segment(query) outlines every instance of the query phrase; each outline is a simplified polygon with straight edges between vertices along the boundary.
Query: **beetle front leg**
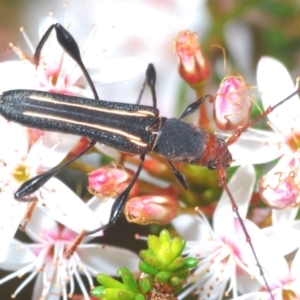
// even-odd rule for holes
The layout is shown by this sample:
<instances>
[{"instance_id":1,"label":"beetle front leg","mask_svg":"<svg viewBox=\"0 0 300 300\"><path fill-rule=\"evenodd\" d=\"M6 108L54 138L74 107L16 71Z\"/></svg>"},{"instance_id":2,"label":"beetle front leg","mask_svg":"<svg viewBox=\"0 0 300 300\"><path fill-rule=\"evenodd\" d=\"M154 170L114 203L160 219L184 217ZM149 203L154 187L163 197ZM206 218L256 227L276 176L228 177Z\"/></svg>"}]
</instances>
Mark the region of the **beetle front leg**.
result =
<instances>
[{"instance_id":1,"label":"beetle front leg","mask_svg":"<svg viewBox=\"0 0 300 300\"><path fill-rule=\"evenodd\" d=\"M210 99L210 100L214 98L213 96L208 94L208 95L205 96L190 104L184 111L179 118L180 119L181 119L191 114L197 110L203 103L206 99Z\"/></svg>"}]
</instances>

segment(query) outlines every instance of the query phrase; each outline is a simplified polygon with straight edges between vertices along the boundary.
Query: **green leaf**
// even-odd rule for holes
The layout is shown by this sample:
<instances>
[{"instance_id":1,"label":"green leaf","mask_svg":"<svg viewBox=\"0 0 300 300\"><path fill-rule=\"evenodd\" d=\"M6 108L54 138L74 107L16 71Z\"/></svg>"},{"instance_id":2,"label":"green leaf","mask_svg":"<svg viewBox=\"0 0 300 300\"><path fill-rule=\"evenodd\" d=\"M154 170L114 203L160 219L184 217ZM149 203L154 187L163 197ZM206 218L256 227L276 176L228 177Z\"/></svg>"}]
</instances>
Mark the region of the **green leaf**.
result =
<instances>
[{"instance_id":1,"label":"green leaf","mask_svg":"<svg viewBox=\"0 0 300 300\"><path fill-rule=\"evenodd\" d=\"M128 290L130 289L127 287L122 283L107 275L103 274L98 274L96 277L96 279L99 283L108 288L108 287L112 288Z\"/></svg>"},{"instance_id":2,"label":"green leaf","mask_svg":"<svg viewBox=\"0 0 300 300\"><path fill-rule=\"evenodd\" d=\"M108 299L128 300L134 300L135 296L135 294L129 291L124 290L122 289L110 288L106 288L103 293L104 297Z\"/></svg>"},{"instance_id":3,"label":"green leaf","mask_svg":"<svg viewBox=\"0 0 300 300\"><path fill-rule=\"evenodd\" d=\"M185 247L186 243L183 239L179 237L175 237L172 242L171 245L171 249L174 254L174 257L180 256Z\"/></svg>"},{"instance_id":4,"label":"green leaf","mask_svg":"<svg viewBox=\"0 0 300 300\"><path fill-rule=\"evenodd\" d=\"M132 274L127 268L123 267L118 270L118 274L122 279L123 282L126 286L131 292L136 293L138 288L138 285Z\"/></svg>"},{"instance_id":5,"label":"green leaf","mask_svg":"<svg viewBox=\"0 0 300 300\"><path fill-rule=\"evenodd\" d=\"M172 271L176 270L184 266L185 260L184 258L180 256L181 257L178 257L168 265L168 269Z\"/></svg>"},{"instance_id":6,"label":"green leaf","mask_svg":"<svg viewBox=\"0 0 300 300\"><path fill-rule=\"evenodd\" d=\"M157 274L155 277L159 282L165 282L170 278L171 274L171 273L166 271L162 271L158 273Z\"/></svg>"},{"instance_id":7,"label":"green leaf","mask_svg":"<svg viewBox=\"0 0 300 300\"><path fill-rule=\"evenodd\" d=\"M191 268L189 269L195 268L198 264L199 260L195 258L191 257L187 257L189 258L185 258L184 265L187 268Z\"/></svg>"},{"instance_id":8,"label":"green leaf","mask_svg":"<svg viewBox=\"0 0 300 300\"><path fill-rule=\"evenodd\" d=\"M140 291L144 294L148 292L152 287L152 281L153 283L152 277L148 275L149 276L142 277L144 278L139 279L139 287Z\"/></svg>"},{"instance_id":9,"label":"green leaf","mask_svg":"<svg viewBox=\"0 0 300 300\"><path fill-rule=\"evenodd\" d=\"M160 232L159 239L161 242L162 243L171 243L171 238L169 233L168 230L164 229Z\"/></svg>"},{"instance_id":10,"label":"green leaf","mask_svg":"<svg viewBox=\"0 0 300 300\"><path fill-rule=\"evenodd\" d=\"M161 243L160 239L156 236L152 235L149 235L147 241L148 246L152 252L156 255L158 255L161 248Z\"/></svg>"},{"instance_id":11,"label":"green leaf","mask_svg":"<svg viewBox=\"0 0 300 300\"><path fill-rule=\"evenodd\" d=\"M98 286L96 287L90 291L90 293L93 297L98 298L102 298L103 296L103 292L105 288L104 286Z\"/></svg>"},{"instance_id":12,"label":"green leaf","mask_svg":"<svg viewBox=\"0 0 300 300\"><path fill-rule=\"evenodd\" d=\"M140 271L146 273L146 274L155 275L160 271L154 267L150 265L146 262L144 261L140 261L138 267Z\"/></svg>"}]
</instances>

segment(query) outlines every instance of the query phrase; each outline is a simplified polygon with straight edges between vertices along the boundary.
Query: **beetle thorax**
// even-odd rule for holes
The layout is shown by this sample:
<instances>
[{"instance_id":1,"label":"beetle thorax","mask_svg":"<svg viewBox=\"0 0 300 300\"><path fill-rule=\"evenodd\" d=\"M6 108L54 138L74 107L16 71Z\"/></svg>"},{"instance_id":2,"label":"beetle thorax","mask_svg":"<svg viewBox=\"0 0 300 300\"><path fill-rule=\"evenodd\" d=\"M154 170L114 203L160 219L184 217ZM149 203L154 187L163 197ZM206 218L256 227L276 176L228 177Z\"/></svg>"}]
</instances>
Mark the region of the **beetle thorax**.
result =
<instances>
[{"instance_id":1,"label":"beetle thorax","mask_svg":"<svg viewBox=\"0 0 300 300\"><path fill-rule=\"evenodd\" d=\"M207 134L207 138L206 147L204 152L203 155L199 161L199 165L205 166L212 170L218 169L220 167L224 168L228 168L231 165L232 161L232 156L224 140L216 137L215 135L208 133Z\"/></svg>"}]
</instances>

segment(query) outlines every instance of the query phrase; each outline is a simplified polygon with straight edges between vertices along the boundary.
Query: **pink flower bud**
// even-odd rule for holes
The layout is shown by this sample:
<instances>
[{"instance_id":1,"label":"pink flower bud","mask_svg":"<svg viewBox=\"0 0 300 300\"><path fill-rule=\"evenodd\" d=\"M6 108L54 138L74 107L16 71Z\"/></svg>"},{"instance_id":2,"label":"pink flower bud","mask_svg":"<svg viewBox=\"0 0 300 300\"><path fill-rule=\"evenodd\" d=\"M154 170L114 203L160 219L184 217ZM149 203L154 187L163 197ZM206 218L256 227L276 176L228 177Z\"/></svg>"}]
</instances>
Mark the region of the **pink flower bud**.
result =
<instances>
[{"instance_id":1,"label":"pink flower bud","mask_svg":"<svg viewBox=\"0 0 300 300\"><path fill-rule=\"evenodd\" d=\"M100 199L107 197L113 197L119 195L123 191L124 191L132 177L132 175L128 171L111 166L105 166L94 171L89 174L88 180L89 186L88 184L88 189L90 193L96 196ZM136 195L137 191L135 187L136 183L129 195Z\"/></svg>"},{"instance_id":2,"label":"pink flower bud","mask_svg":"<svg viewBox=\"0 0 300 300\"><path fill-rule=\"evenodd\" d=\"M170 196L157 196L147 195L144 196L133 198L128 201L125 207L124 213L128 221L136 223L143 225L154 223L162 225L168 224L176 217L178 208L178 201L174 197Z\"/></svg>"},{"instance_id":3,"label":"pink flower bud","mask_svg":"<svg viewBox=\"0 0 300 300\"><path fill-rule=\"evenodd\" d=\"M210 68L209 64L203 54L198 41L198 37L197 33L192 33L189 31L181 31L175 39L175 43L174 47L178 58L179 65L178 69L181 76L189 85L196 86L203 83L210 75Z\"/></svg>"},{"instance_id":4,"label":"pink flower bud","mask_svg":"<svg viewBox=\"0 0 300 300\"><path fill-rule=\"evenodd\" d=\"M264 176L259 185L259 189L262 200L269 206L276 209L282 209L290 207L298 206L299 192L299 188L295 181L295 174L292 172L287 175L281 172L277 172L275 173L270 173Z\"/></svg>"},{"instance_id":5,"label":"pink flower bud","mask_svg":"<svg viewBox=\"0 0 300 300\"><path fill-rule=\"evenodd\" d=\"M216 98L214 102L214 119L218 128L222 130L233 130L247 123L250 117L252 105L251 97L249 97L248 92L249 87L247 87L244 81L236 77L226 77L220 85Z\"/></svg>"}]
</instances>

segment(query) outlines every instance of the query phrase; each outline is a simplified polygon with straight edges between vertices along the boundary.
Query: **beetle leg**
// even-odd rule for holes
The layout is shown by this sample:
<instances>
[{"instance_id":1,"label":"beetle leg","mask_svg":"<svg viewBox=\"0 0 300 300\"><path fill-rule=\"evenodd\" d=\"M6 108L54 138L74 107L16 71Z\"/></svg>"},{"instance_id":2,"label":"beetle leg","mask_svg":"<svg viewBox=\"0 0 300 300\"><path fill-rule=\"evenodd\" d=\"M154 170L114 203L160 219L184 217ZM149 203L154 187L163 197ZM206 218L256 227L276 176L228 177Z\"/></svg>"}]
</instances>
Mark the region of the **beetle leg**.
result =
<instances>
[{"instance_id":1,"label":"beetle leg","mask_svg":"<svg viewBox=\"0 0 300 300\"><path fill-rule=\"evenodd\" d=\"M106 229L115 223L115 222L120 215L123 211L128 197L131 190L134 184L138 178L141 171L143 167L145 156L144 154L140 156L140 163L138 168L136 172L131 181L124 191L116 198L112 207L109 220L108 223L100 227L90 231L84 230L82 231L73 244L65 253L65 255L67 258L71 257L76 250L77 247L81 242L84 237L95 233Z\"/></svg>"},{"instance_id":2,"label":"beetle leg","mask_svg":"<svg viewBox=\"0 0 300 300\"><path fill-rule=\"evenodd\" d=\"M31 219L33 212L36 206L37 202L32 202L28 205L27 210L24 216L22 221L22 225L19 226L19 229L23 231L25 231L26 227L28 223Z\"/></svg>"},{"instance_id":3,"label":"beetle leg","mask_svg":"<svg viewBox=\"0 0 300 300\"><path fill-rule=\"evenodd\" d=\"M60 45L66 52L69 56L73 58L76 63L78 64L89 84L92 90L95 99L99 100L98 94L90 77L82 61L79 48L75 40L69 32L60 24L56 22L56 24L51 25L43 36L38 45L34 54L33 61L36 66L39 64L41 51L52 30L55 29L57 38L57 40Z\"/></svg>"},{"instance_id":4,"label":"beetle leg","mask_svg":"<svg viewBox=\"0 0 300 300\"><path fill-rule=\"evenodd\" d=\"M111 226L117 219L123 211L128 197L131 190L134 184L138 178L141 171L143 167L145 156L144 154L140 156L140 163L136 172L131 181L124 191L116 198L112 207L110 216L109 221L107 224L97 229L91 231L87 231L86 235L90 235L101 230L103 230Z\"/></svg>"},{"instance_id":5,"label":"beetle leg","mask_svg":"<svg viewBox=\"0 0 300 300\"><path fill-rule=\"evenodd\" d=\"M31 202L36 201L36 197L30 198L25 198L25 197L30 195L37 191L40 188L52 177L57 173L70 164L86 152L95 145L96 141L90 141L86 148L66 162L53 168L42 174L36 176L24 182L14 194L14 198L19 201L27 202Z\"/></svg>"},{"instance_id":6,"label":"beetle leg","mask_svg":"<svg viewBox=\"0 0 300 300\"><path fill-rule=\"evenodd\" d=\"M147 68L145 76L145 80L143 84L142 88L137 101L137 104L140 104L143 93L146 86L146 84L149 88L152 96L153 106L155 109L157 106L156 93L155 89L156 77L156 72L153 64L151 63L149 63Z\"/></svg>"},{"instance_id":7,"label":"beetle leg","mask_svg":"<svg viewBox=\"0 0 300 300\"><path fill-rule=\"evenodd\" d=\"M177 181L180 185L186 189L188 189L188 184L185 177L181 172L177 170L170 160L167 160Z\"/></svg>"},{"instance_id":8,"label":"beetle leg","mask_svg":"<svg viewBox=\"0 0 300 300\"><path fill-rule=\"evenodd\" d=\"M213 96L211 95L207 95L190 104L184 111L179 118L180 119L181 119L191 114L197 110L200 106L207 98L209 99L213 99Z\"/></svg>"},{"instance_id":9,"label":"beetle leg","mask_svg":"<svg viewBox=\"0 0 300 300\"><path fill-rule=\"evenodd\" d=\"M36 66L39 64L40 56L41 51L52 30L55 29L58 41L61 46L74 60L80 67L90 86L93 92L95 99L99 99L99 98L94 85L81 59L80 51L76 42L72 36L63 26L57 23L50 26L40 41L36 49L33 60ZM82 155L96 144L95 140L90 142L87 147L71 159L68 161L51 169L44 173L34 177L23 183L15 193L13 197L19 201L30 202L36 201L36 198L25 198L35 192L41 187L53 176L71 163Z\"/></svg>"}]
</instances>

